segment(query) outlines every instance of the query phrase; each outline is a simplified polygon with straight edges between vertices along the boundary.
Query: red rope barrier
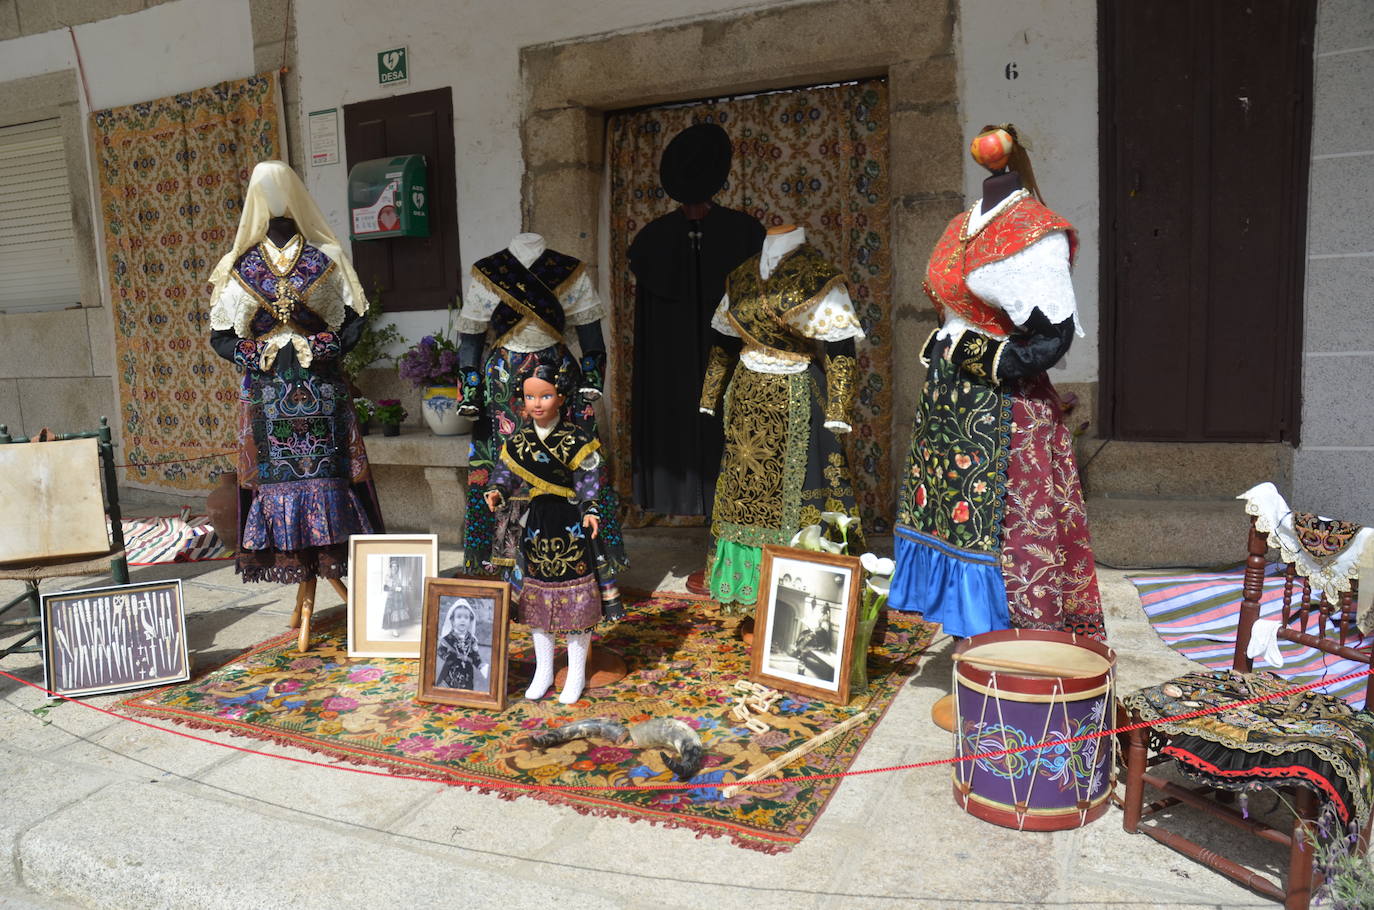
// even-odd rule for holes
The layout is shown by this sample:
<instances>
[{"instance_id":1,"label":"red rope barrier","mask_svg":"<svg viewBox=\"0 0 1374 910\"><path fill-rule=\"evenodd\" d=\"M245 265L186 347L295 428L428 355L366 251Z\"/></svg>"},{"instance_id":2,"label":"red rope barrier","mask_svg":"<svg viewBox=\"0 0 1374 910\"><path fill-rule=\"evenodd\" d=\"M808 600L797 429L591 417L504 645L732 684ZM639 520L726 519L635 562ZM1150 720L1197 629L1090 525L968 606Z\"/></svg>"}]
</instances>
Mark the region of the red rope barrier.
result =
<instances>
[{"instance_id":1,"label":"red rope barrier","mask_svg":"<svg viewBox=\"0 0 1374 910\"><path fill-rule=\"evenodd\" d=\"M1329 680L1325 679L1288 688L1269 695L1214 706L1149 722L1142 722L1072 737L993 751L870 769L763 779L741 784L737 781L660 783L619 785L553 785L483 780L449 781L454 785L477 783L486 788L549 792L671 790L721 788L740 786L751 788L767 785L816 781L917 769L999 757L1032 750L1046 749L1133 731L1163 724L1193 719L1364 677L1374 673L1372 667ZM188 739L249 754L307 765L373 776L434 783L436 778L379 771L271 753L211 739L125 715L56 693L0 669L0 676L47 694L115 718Z\"/></svg>"}]
</instances>

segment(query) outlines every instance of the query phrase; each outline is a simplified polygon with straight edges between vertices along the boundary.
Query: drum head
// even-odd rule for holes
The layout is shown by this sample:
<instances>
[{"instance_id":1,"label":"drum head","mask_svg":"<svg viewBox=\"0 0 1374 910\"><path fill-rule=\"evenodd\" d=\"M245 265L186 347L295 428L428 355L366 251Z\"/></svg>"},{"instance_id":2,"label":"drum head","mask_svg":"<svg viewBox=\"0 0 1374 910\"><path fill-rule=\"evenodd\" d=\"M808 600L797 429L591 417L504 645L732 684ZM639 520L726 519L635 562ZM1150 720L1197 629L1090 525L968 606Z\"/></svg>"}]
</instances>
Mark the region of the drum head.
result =
<instances>
[{"instance_id":1,"label":"drum head","mask_svg":"<svg viewBox=\"0 0 1374 910\"><path fill-rule=\"evenodd\" d=\"M1111 669L1111 662L1093 650L1065 641L1050 641L1031 639L1013 639L978 644L964 651L963 655L977 666L975 659L1002 660L1053 668L1059 678L1089 678L1103 676ZM1001 675L1021 675L1017 670L1000 670Z\"/></svg>"}]
</instances>

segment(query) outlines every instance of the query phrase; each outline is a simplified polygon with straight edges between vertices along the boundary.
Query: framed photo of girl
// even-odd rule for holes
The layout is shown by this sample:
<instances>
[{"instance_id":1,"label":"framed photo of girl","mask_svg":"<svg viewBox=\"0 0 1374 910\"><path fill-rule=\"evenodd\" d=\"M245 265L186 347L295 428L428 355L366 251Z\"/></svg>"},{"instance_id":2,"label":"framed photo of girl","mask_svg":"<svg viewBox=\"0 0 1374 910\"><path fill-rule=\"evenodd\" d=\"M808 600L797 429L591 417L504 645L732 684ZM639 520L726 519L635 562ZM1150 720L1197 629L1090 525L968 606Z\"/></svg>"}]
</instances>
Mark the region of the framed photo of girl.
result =
<instances>
[{"instance_id":1,"label":"framed photo of girl","mask_svg":"<svg viewBox=\"0 0 1374 910\"><path fill-rule=\"evenodd\" d=\"M424 581L438 574L438 542L435 534L369 534L349 537L348 625L348 656L420 658Z\"/></svg>"},{"instance_id":2,"label":"framed photo of girl","mask_svg":"<svg viewBox=\"0 0 1374 910\"><path fill-rule=\"evenodd\" d=\"M853 641L860 604L862 570L859 558L767 544L763 549L760 596L756 610L750 679L777 689L794 692L839 705L848 703Z\"/></svg>"},{"instance_id":3,"label":"framed photo of girl","mask_svg":"<svg viewBox=\"0 0 1374 910\"><path fill-rule=\"evenodd\" d=\"M420 674L417 701L503 710L506 700L508 631L510 607L510 586L506 582L465 578L428 578L425 584Z\"/></svg>"}]
</instances>

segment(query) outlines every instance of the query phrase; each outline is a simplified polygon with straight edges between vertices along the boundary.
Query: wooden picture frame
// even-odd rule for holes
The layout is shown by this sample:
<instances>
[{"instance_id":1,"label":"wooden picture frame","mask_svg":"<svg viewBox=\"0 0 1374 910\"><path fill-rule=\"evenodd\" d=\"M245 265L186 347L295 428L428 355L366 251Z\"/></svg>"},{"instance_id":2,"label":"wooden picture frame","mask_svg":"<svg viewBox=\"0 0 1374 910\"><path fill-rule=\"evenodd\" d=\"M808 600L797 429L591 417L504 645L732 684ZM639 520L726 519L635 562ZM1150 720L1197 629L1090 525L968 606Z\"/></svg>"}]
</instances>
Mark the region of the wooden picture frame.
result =
<instances>
[{"instance_id":1,"label":"wooden picture frame","mask_svg":"<svg viewBox=\"0 0 1374 910\"><path fill-rule=\"evenodd\" d=\"M349 537L348 616L347 654L352 657L420 658L425 580L438 574L438 543L436 534L356 534Z\"/></svg>"},{"instance_id":2,"label":"wooden picture frame","mask_svg":"<svg viewBox=\"0 0 1374 910\"><path fill-rule=\"evenodd\" d=\"M750 679L780 690L798 693L836 704L848 704L853 641L859 612L863 573L859 558L771 545L763 547L760 594L756 605Z\"/></svg>"},{"instance_id":3,"label":"wooden picture frame","mask_svg":"<svg viewBox=\"0 0 1374 910\"><path fill-rule=\"evenodd\" d=\"M119 692L186 681L190 675L181 579L107 586L41 595L42 652L45 688L60 695L81 696Z\"/></svg>"},{"instance_id":4,"label":"wooden picture frame","mask_svg":"<svg viewBox=\"0 0 1374 910\"><path fill-rule=\"evenodd\" d=\"M501 710L505 708L508 664L508 632L510 617L510 584L500 581L459 578L428 578L425 585L424 612L420 673L416 696L418 701ZM476 646L463 647L462 642L469 635Z\"/></svg>"}]
</instances>

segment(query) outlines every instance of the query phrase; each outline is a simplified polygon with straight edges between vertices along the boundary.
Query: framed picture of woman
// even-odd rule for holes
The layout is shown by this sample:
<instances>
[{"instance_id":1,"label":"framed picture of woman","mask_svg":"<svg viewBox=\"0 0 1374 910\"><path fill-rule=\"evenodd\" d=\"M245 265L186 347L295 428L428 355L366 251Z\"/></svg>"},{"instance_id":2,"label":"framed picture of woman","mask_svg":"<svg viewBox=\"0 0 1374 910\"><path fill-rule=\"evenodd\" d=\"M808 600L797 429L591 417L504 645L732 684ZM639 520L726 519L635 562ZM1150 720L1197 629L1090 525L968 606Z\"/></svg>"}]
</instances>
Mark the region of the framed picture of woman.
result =
<instances>
[{"instance_id":1,"label":"framed picture of woman","mask_svg":"<svg viewBox=\"0 0 1374 910\"><path fill-rule=\"evenodd\" d=\"M349 540L348 656L375 656L405 658L420 658L421 626L425 580L438 574L438 535L381 534L377 535L352 535Z\"/></svg>"},{"instance_id":2,"label":"framed picture of woman","mask_svg":"<svg viewBox=\"0 0 1374 910\"><path fill-rule=\"evenodd\" d=\"M421 669L417 695L418 701L502 710L505 705L507 673L507 648L510 599L510 586L505 582L469 579L430 578L426 580L421 648Z\"/></svg>"},{"instance_id":3,"label":"framed picture of woman","mask_svg":"<svg viewBox=\"0 0 1374 910\"><path fill-rule=\"evenodd\" d=\"M761 569L762 586L755 621L750 679L776 689L794 692L837 704L848 704L853 639L859 604L862 571L859 558L769 545L764 547Z\"/></svg>"}]
</instances>

